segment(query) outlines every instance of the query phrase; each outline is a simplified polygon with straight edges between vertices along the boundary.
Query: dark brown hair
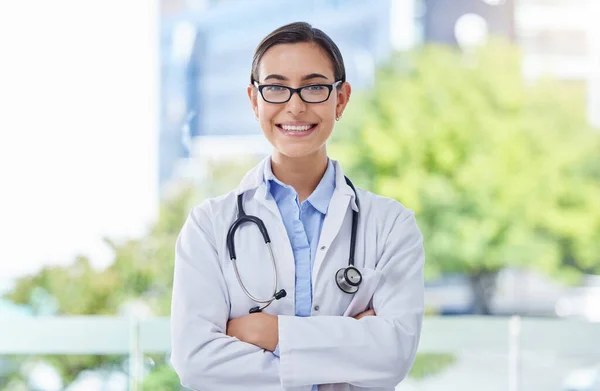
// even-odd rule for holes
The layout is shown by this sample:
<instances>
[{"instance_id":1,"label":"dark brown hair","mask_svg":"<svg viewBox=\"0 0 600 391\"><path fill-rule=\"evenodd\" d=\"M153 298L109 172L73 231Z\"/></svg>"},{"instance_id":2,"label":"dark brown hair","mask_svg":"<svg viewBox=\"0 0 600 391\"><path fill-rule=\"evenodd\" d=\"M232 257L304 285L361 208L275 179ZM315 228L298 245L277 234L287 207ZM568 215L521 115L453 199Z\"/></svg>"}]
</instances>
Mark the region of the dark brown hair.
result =
<instances>
[{"instance_id":1,"label":"dark brown hair","mask_svg":"<svg viewBox=\"0 0 600 391\"><path fill-rule=\"evenodd\" d=\"M260 61L267 50L275 45L282 44L301 43L305 42L310 43L314 43L323 49L332 61L334 73L334 81L342 80L342 83L346 81L346 72L341 52L337 46L330 37L321 30L313 27L309 24L304 22L296 22L280 27L272 32L262 40L256 49L254 54L250 79L251 84L258 80L258 68Z\"/></svg>"}]
</instances>

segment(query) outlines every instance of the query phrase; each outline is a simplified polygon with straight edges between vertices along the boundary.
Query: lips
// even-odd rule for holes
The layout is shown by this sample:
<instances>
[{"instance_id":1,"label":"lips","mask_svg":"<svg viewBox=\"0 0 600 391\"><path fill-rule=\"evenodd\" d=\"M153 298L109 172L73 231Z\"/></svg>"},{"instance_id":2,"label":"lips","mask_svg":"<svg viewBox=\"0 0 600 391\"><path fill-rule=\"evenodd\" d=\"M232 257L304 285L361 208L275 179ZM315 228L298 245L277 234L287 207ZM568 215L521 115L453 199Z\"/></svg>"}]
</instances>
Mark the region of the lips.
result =
<instances>
[{"instance_id":1,"label":"lips","mask_svg":"<svg viewBox=\"0 0 600 391\"><path fill-rule=\"evenodd\" d=\"M318 124L314 123L309 123L306 122L302 123L294 123L292 124L288 123L276 124L276 126L282 134L292 137L304 137L310 135L316 128Z\"/></svg>"},{"instance_id":2,"label":"lips","mask_svg":"<svg viewBox=\"0 0 600 391\"><path fill-rule=\"evenodd\" d=\"M280 124L275 125L282 130L284 131L291 132L301 132L310 130L314 128L318 124L308 124L296 125Z\"/></svg>"}]
</instances>

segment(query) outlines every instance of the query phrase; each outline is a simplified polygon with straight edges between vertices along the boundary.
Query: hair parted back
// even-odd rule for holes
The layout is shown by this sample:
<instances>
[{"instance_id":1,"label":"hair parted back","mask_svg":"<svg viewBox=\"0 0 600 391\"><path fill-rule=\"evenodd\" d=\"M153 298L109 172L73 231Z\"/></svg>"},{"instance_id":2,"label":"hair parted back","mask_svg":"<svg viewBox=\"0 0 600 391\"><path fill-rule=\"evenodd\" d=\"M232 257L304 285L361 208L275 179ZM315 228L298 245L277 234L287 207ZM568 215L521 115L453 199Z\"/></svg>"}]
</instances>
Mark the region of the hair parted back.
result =
<instances>
[{"instance_id":1,"label":"hair parted back","mask_svg":"<svg viewBox=\"0 0 600 391\"><path fill-rule=\"evenodd\" d=\"M331 60L333 65L335 82L341 80L343 84L346 80L346 73L342 55L339 49L332 39L320 29L314 28L308 23L304 22L295 22L280 27L272 32L263 39L257 47L254 54L250 79L251 84L258 80L258 66L263 56L268 49L278 44L309 43L313 43L321 47Z\"/></svg>"}]
</instances>

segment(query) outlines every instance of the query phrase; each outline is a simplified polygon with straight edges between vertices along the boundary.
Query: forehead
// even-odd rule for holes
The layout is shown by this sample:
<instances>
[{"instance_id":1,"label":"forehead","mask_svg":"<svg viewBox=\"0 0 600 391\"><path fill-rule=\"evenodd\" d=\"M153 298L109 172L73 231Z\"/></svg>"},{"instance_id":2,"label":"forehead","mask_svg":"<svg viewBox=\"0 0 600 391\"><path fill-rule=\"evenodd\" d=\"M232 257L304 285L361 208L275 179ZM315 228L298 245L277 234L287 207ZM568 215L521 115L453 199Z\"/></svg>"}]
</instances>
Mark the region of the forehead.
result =
<instances>
[{"instance_id":1,"label":"forehead","mask_svg":"<svg viewBox=\"0 0 600 391\"><path fill-rule=\"evenodd\" d=\"M324 50L316 44L312 43L295 43L293 44L278 44L268 49L263 56L258 67L258 71L259 81L269 74L277 74L285 76L291 80L298 79L305 75L313 73L319 73L329 77L332 81L334 77L333 63Z\"/></svg>"}]
</instances>

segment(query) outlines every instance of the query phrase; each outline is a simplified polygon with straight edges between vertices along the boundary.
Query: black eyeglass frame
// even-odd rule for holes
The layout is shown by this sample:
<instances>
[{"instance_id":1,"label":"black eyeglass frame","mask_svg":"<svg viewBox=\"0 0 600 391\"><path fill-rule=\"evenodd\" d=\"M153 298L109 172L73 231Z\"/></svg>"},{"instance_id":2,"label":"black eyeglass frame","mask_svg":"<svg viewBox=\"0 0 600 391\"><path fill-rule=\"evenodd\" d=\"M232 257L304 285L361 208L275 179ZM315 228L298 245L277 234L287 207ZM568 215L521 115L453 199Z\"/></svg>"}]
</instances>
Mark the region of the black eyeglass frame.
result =
<instances>
[{"instance_id":1,"label":"black eyeglass frame","mask_svg":"<svg viewBox=\"0 0 600 391\"><path fill-rule=\"evenodd\" d=\"M254 81L254 86L258 89L260 94L264 101L274 104L281 104L286 103L290 100L294 93L297 93L301 100L306 103L313 104L323 103L329 99L332 91L343 82L339 80L331 84L312 84L304 86L298 88L294 88L279 84L259 84L258 81ZM328 93L327 97L323 100L315 102L307 101L302 97L301 91L304 89L317 86L322 86L328 88ZM263 94L263 89L267 87L274 87L272 86L280 87L286 89L290 92L288 99L284 101L280 102L276 102L270 101L265 98Z\"/></svg>"}]
</instances>

